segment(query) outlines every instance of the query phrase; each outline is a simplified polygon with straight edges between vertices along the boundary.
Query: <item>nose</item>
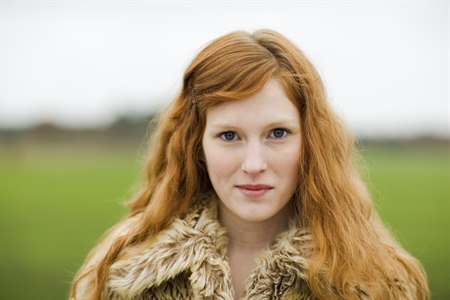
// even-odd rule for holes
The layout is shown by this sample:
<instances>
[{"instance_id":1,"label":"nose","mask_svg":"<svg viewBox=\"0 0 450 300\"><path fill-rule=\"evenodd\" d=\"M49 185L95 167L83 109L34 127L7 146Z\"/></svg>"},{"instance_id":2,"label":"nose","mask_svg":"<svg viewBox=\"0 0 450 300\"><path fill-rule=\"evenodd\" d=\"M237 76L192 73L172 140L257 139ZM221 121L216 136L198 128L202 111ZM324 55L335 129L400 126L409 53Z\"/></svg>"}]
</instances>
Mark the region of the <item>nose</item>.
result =
<instances>
[{"instance_id":1,"label":"nose","mask_svg":"<svg viewBox=\"0 0 450 300\"><path fill-rule=\"evenodd\" d=\"M262 145L257 143L253 143L247 145L241 167L242 171L248 174L253 176L257 175L262 172L264 172L267 168L267 163L265 159L263 150Z\"/></svg>"}]
</instances>

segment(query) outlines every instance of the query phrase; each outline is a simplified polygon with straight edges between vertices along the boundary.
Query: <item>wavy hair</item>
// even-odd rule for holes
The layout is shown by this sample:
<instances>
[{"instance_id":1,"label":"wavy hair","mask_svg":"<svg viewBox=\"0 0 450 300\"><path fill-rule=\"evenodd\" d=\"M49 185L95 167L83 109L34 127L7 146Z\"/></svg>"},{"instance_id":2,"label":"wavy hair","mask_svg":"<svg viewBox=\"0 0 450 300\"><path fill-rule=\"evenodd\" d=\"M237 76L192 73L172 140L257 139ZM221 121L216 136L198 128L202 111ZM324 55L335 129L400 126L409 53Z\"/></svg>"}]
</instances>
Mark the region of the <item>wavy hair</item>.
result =
<instances>
[{"instance_id":1,"label":"wavy hair","mask_svg":"<svg viewBox=\"0 0 450 300\"><path fill-rule=\"evenodd\" d=\"M122 250L148 241L158 232L167 227L174 218L182 216L191 205L198 194L213 190L206 169L201 143L208 108L223 102L242 99L253 95L260 90L269 79L274 78L282 84L289 98L299 110L302 131L301 160L298 189L294 196L299 225L309 227L315 243L315 250L310 259L309 284L314 294L319 298L353 298L352 287L354 282L362 282L366 293L375 299L398 299L402 297L393 286L398 275L409 280L417 299L429 299L429 293L426 279L420 264L399 246L380 220L373 207L371 199L354 166L354 141L340 120L331 110L326 100L323 84L317 71L301 51L283 35L271 30L264 29L252 33L237 31L222 36L205 46L193 60L184 73L182 89L168 108L160 114L156 132L149 147L149 153L146 165L146 177L141 189L129 204L129 213L125 220L110 231L106 238L91 253L77 275L72 286L71 296L75 296L77 285L88 279L90 289L89 299L101 299L110 266L119 258Z\"/></svg>"}]
</instances>

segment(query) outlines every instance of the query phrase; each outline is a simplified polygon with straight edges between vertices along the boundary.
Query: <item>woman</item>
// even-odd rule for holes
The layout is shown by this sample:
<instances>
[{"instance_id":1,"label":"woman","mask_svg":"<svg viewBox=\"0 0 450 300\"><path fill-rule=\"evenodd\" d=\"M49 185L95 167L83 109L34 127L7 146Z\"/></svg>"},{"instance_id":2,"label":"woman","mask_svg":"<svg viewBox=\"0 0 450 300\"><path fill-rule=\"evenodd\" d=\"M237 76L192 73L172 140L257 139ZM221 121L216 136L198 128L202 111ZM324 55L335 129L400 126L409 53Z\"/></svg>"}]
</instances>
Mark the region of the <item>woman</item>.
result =
<instances>
[{"instance_id":1,"label":"woman","mask_svg":"<svg viewBox=\"0 0 450 300\"><path fill-rule=\"evenodd\" d=\"M91 253L74 280L71 293L72 299L399 299L429 299L429 293L425 277L418 262L397 244L375 213L369 196L352 164L353 140L327 104L322 83L315 69L298 48L279 33L269 30L259 30L252 34L243 31L233 32L214 40L201 51L186 70L181 91L172 104L160 117L157 132L153 139L147 164L147 177L142 189L131 202L127 218L111 229L105 238Z\"/></svg>"}]
</instances>

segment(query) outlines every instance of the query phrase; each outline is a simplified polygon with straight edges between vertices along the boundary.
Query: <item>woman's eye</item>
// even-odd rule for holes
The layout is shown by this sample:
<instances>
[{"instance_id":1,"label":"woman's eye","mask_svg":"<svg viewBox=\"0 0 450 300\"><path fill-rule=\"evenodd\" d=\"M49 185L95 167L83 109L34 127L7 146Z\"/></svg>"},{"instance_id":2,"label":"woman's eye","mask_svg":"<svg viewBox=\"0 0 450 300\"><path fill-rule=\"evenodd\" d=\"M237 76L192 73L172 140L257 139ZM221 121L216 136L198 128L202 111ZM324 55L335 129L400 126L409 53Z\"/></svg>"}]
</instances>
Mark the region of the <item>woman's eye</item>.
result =
<instances>
[{"instance_id":1,"label":"woman's eye","mask_svg":"<svg viewBox=\"0 0 450 300\"><path fill-rule=\"evenodd\" d=\"M278 139L285 137L286 134L288 133L286 129L280 128L275 128L277 129L273 129L270 135L270 137Z\"/></svg>"},{"instance_id":2,"label":"woman's eye","mask_svg":"<svg viewBox=\"0 0 450 300\"><path fill-rule=\"evenodd\" d=\"M229 132L225 132L220 135L221 138L226 141L233 141L236 137L236 133L232 131L227 131Z\"/></svg>"}]
</instances>

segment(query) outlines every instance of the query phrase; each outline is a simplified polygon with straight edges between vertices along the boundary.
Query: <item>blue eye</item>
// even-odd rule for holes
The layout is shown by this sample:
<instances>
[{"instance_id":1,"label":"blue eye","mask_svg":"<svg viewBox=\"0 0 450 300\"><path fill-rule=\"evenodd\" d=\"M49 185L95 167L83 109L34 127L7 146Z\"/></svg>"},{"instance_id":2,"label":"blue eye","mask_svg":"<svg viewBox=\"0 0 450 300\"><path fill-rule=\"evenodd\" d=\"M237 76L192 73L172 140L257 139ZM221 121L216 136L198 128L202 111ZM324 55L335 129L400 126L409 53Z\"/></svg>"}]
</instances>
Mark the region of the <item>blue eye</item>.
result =
<instances>
[{"instance_id":1,"label":"blue eye","mask_svg":"<svg viewBox=\"0 0 450 300\"><path fill-rule=\"evenodd\" d=\"M227 141L233 141L236 137L236 133L232 131L228 131L223 133L219 136L224 140Z\"/></svg>"},{"instance_id":2,"label":"blue eye","mask_svg":"<svg viewBox=\"0 0 450 300\"><path fill-rule=\"evenodd\" d=\"M273 129L270 136L274 138L279 139L285 137L286 134L288 133L286 129L280 128L277 128Z\"/></svg>"}]
</instances>

